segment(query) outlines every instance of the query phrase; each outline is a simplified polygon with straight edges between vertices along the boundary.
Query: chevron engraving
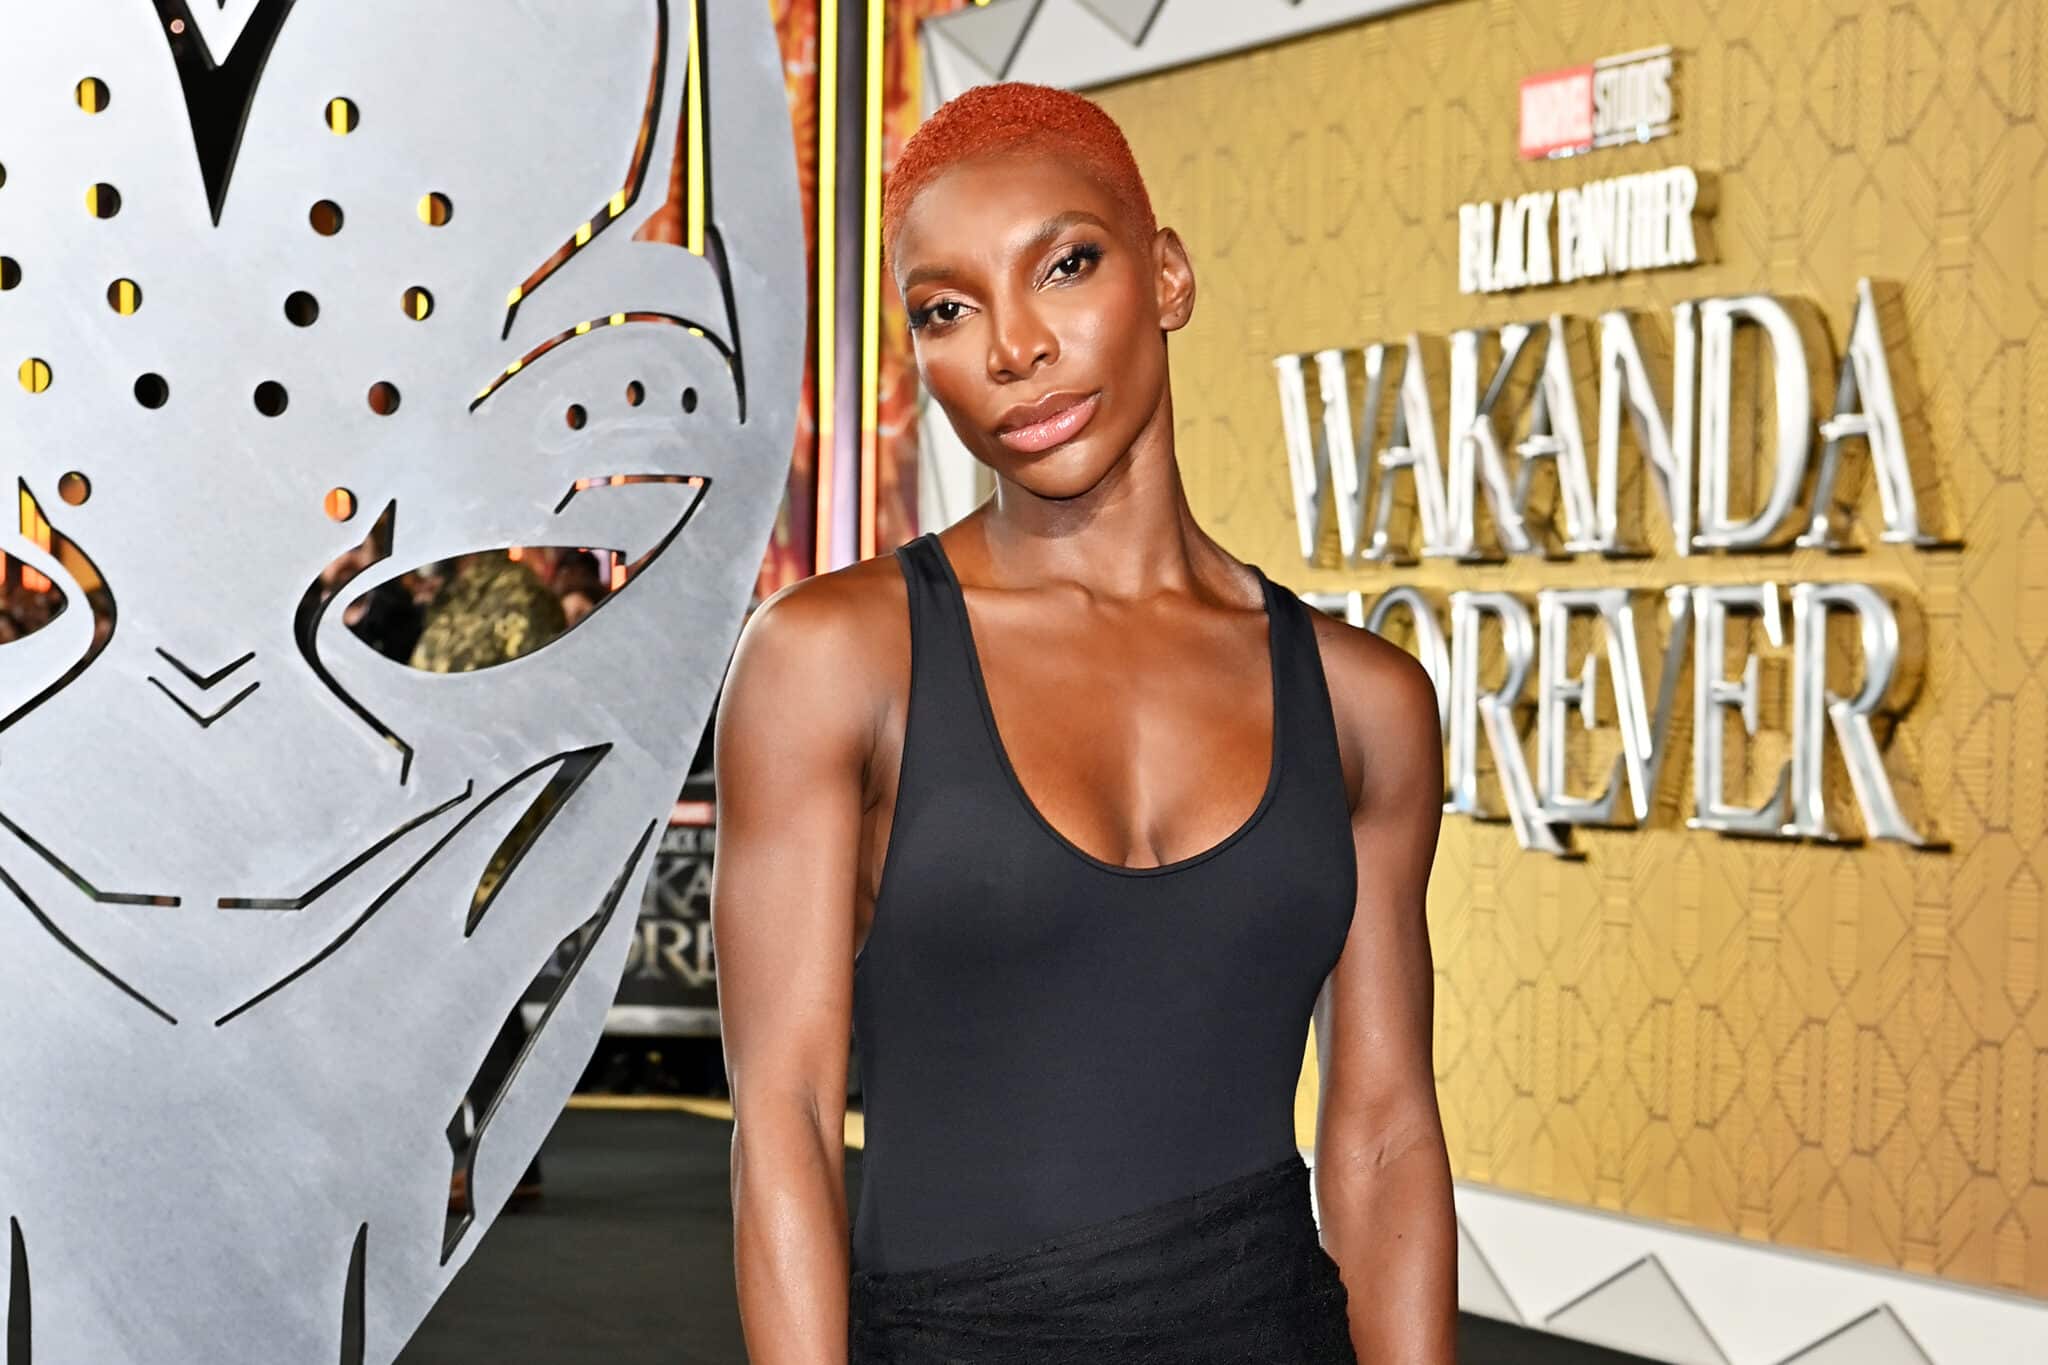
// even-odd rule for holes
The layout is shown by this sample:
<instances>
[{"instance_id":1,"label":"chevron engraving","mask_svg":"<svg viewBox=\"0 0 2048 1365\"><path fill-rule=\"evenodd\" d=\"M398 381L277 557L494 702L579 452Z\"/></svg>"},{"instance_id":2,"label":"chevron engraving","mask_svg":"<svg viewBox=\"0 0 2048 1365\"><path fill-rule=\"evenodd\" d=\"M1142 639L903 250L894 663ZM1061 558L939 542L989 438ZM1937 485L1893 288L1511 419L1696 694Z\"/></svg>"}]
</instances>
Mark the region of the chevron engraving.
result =
<instances>
[{"instance_id":1,"label":"chevron engraving","mask_svg":"<svg viewBox=\"0 0 2048 1365\"><path fill-rule=\"evenodd\" d=\"M203 677L191 667L159 646L155 651L202 690L207 690L254 658L254 651L249 652L212 673Z\"/></svg>"},{"instance_id":2,"label":"chevron engraving","mask_svg":"<svg viewBox=\"0 0 2048 1365\"><path fill-rule=\"evenodd\" d=\"M187 0L155 0L176 63L214 223L219 223L247 119L267 59L294 0L258 0L239 28L223 29L224 19L209 22L226 53L224 58L217 56L207 37L208 26L197 21ZM227 0L220 0L218 8L225 12Z\"/></svg>"},{"instance_id":3,"label":"chevron engraving","mask_svg":"<svg viewBox=\"0 0 2048 1365\"><path fill-rule=\"evenodd\" d=\"M203 715L179 697L157 677L152 675L147 678L188 716L203 729L208 728L232 710L257 689L260 683L252 682L211 715Z\"/></svg>"}]
</instances>

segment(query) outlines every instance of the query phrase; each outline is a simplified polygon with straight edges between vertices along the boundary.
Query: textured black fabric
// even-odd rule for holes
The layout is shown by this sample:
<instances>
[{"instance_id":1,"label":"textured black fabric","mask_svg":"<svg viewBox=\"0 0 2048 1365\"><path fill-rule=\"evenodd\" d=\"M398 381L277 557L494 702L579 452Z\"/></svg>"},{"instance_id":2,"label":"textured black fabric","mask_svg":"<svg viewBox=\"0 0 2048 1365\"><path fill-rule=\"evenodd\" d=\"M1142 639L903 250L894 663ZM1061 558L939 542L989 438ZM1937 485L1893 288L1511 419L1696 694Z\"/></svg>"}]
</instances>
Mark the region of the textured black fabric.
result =
<instances>
[{"instance_id":1,"label":"textured black fabric","mask_svg":"<svg viewBox=\"0 0 2048 1365\"><path fill-rule=\"evenodd\" d=\"M688 1113L571 1111L563 1115L544 1147L550 1186L546 1198L501 1217L400 1357L398 1365L746 1365L734 1279L728 1160L733 1129L729 1121ZM1466 1317L1460 1320L1459 1365L1648 1365L1652 1362L1485 1319ZM862 1153L845 1153L848 1205L858 1204ZM668 1039L663 1051L709 1049L708 1065L718 1067L717 1040Z\"/></svg>"},{"instance_id":2,"label":"textured black fabric","mask_svg":"<svg viewBox=\"0 0 2048 1365\"><path fill-rule=\"evenodd\" d=\"M866 1123L865 1173L851 1239L855 1269L891 1273L1023 1246L1238 1178L1296 1154L1293 1105L1313 1003L1342 948L1356 898L1356 864L1335 729L1309 607L1259 574L1267 616L1275 731L1266 791L1241 827L1206 850L1157 868L1126 868L1097 859L1066 840L1031 804L1002 750L959 585L934 534L896 551L909 588L912 671L897 800L872 926L855 964L853 1019Z\"/></svg>"},{"instance_id":3,"label":"textured black fabric","mask_svg":"<svg viewBox=\"0 0 2048 1365\"><path fill-rule=\"evenodd\" d=\"M1310 1210L1308 1170L1297 1153L1266 1169L1014 1251L996 1252L939 1267L891 1274L855 1274L850 1289L850 1365L1246 1365L1357 1365L1348 1334L1347 1292L1334 1261L1321 1247Z\"/></svg>"}]
</instances>

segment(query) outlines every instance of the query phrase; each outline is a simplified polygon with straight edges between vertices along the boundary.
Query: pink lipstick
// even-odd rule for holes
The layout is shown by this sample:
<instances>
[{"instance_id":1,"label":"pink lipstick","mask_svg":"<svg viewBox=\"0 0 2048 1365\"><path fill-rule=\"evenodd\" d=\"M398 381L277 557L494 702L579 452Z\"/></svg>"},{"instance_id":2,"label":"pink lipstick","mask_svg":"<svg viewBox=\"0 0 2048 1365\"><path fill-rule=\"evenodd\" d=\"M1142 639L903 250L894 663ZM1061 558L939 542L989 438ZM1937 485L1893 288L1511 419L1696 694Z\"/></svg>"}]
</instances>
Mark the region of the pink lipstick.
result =
<instances>
[{"instance_id":1,"label":"pink lipstick","mask_svg":"<svg viewBox=\"0 0 2048 1365\"><path fill-rule=\"evenodd\" d=\"M1032 404L1018 406L1005 413L998 426L997 437L1008 447L1021 453L1034 454L1048 450L1071 439L1087 426L1098 408L1100 395L1099 391L1084 396L1067 393L1052 394Z\"/></svg>"}]
</instances>

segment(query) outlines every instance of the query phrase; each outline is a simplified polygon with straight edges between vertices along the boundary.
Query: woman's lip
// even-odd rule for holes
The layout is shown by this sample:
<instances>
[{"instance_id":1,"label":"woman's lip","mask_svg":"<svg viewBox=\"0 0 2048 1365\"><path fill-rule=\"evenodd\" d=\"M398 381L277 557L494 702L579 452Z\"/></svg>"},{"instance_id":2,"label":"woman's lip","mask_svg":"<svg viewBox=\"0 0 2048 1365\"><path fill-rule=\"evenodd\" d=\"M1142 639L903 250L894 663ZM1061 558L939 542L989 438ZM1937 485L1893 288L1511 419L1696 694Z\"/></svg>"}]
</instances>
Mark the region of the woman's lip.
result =
<instances>
[{"instance_id":1,"label":"woman's lip","mask_svg":"<svg viewBox=\"0 0 2048 1365\"><path fill-rule=\"evenodd\" d=\"M1024 453L1040 453L1073 438L1089 423L1097 408L1100 396L1098 392L1038 422L998 434L998 439L1011 449Z\"/></svg>"}]
</instances>

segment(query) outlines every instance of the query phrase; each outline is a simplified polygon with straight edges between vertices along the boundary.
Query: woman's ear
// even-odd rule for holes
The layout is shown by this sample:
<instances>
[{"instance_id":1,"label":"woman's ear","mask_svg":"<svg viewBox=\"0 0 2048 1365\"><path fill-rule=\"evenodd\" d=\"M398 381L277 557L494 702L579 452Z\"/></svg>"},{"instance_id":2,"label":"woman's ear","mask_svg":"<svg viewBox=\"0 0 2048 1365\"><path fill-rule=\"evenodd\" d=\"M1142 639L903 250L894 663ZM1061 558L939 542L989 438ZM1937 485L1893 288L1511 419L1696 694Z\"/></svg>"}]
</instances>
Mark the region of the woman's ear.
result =
<instances>
[{"instance_id":1,"label":"woman's ear","mask_svg":"<svg viewBox=\"0 0 2048 1365\"><path fill-rule=\"evenodd\" d=\"M1159 229L1153 240L1156 289L1160 326L1163 331L1176 331L1185 326L1191 318L1196 292L1193 270L1184 246L1174 229L1169 227Z\"/></svg>"}]
</instances>

